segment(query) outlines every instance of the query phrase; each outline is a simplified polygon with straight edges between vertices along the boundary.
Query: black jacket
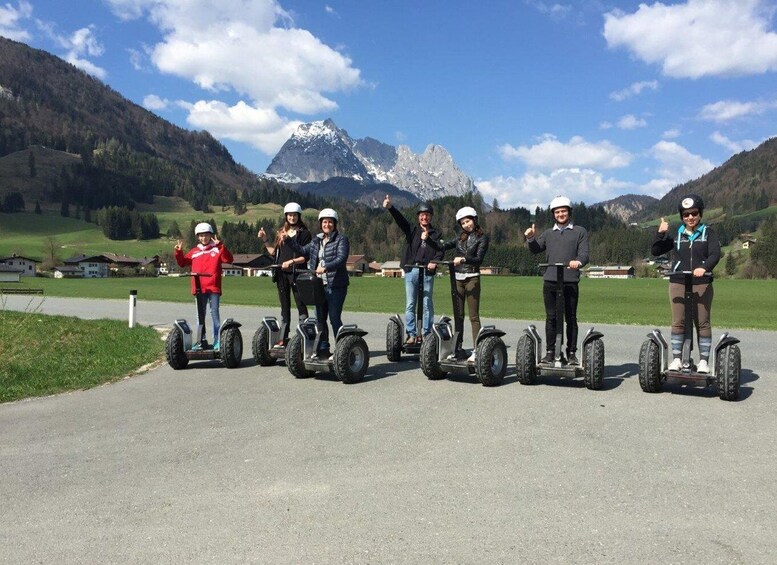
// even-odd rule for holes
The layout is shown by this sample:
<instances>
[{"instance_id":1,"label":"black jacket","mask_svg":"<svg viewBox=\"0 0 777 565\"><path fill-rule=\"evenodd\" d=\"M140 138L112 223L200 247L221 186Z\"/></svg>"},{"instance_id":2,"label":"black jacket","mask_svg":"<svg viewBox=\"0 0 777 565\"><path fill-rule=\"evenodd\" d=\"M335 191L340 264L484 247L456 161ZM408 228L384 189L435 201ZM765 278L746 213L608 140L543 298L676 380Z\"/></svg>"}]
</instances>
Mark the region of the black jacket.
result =
<instances>
[{"instance_id":1,"label":"black jacket","mask_svg":"<svg viewBox=\"0 0 777 565\"><path fill-rule=\"evenodd\" d=\"M455 249L455 257L464 257L465 261L454 270L459 273L480 273L480 264L482 264L490 242L489 236L485 234L478 235L474 233L462 241L459 237L452 241L445 242L443 245L444 250Z\"/></svg>"},{"instance_id":2,"label":"black jacket","mask_svg":"<svg viewBox=\"0 0 777 565\"><path fill-rule=\"evenodd\" d=\"M405 235L406 241L402 263L405 272L409 272L411 268L404 268L404 265L415 264L420 251L419 263L426 264L433 260L442 260L444 253L442 247L439 243L441 235L437 229L430 226L429 234L426 245L422 245L421 235L423 231L419 225L412 226L408 221L394 206L390 206L388 209L396 223Z\"/></svg>"},{"instance_id":3,"label":"black jacket","mask_svg":"<svg viewBox=\"0 0 777 565\"><path fill-rule=\"evenodd\" d=\"M683 224L678 229L672 237L669 230L663 233L657 231L651 249L652 256L660 256L674 249L672 271L689 271L702 266L710 273L721 259L720 243L717 235L704 224L701 224L692 237L685 233ZM693 284L711 283L713 276L693 277ZM674 283L684 283L684 275L672 275L669 280Z\"/></svg>"}]
</instances>

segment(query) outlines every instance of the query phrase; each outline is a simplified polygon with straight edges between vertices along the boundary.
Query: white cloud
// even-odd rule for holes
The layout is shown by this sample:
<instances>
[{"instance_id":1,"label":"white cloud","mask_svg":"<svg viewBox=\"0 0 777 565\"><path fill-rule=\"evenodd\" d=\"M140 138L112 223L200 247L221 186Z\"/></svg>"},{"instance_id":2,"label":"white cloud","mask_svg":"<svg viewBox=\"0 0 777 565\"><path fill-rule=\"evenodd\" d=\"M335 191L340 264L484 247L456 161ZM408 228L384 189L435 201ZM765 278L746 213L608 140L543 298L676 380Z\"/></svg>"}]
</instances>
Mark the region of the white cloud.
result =
<instances>
[{"instance_id":1,"label":"white cloud","mask_svg":"<svg viewBox=\"0 0 777 565\"><path fill-rule=\"evenodd\" d=\"M56 31L55 24L40 20L36 22L38 29L50 37L55 42L66 51L62 58L82 70L98 78L103 79L107 76L107 72L86 57L100 57L104 52L104 48L94 33L95 27L91 25L77 30L69 35L62 35Z\"/></svg>"},{"instance_id":2,"label":"white cloud","mask_svg":"<svg viewBox=\"0 0 777 565\"><path fill-rule=\"evenodd\" d=\"M636 188L633 184L606 177L590 169L567 168L555 170L549 173L529 172L520 177L506 177L500 176L489 179L476 180L476 185L486 201L490 202L496 197L502 208L510 208L519 206L532 210L538 206L543 208L548 206L552 198L560 194L567 195L573 201L578 202L582 201L591 204L612 198L625 191Z\"/></svg>"},{"instance_id":3,"label":"white cloud","mask_svg":"<svg viewBox=\"0 0 777 565\"><path fill-rule=\"evenodd\" d=\"M739 153L743 151L750 150L758 146L761 143L751 140L734 141L717 131L710 135L710 139L717 144L722 146L729 150L734 154Z\"/></svg>"},{"instance_id":4,"label":"white cloud","mask_svg":"<svg viewBox=\"0 0 777 565\"><path fill-rule=\"evenodd\" d=\"M608 121L604 121L600 123L599 127L603 130L611 129L613 126L614 125L610 122Z\"/></svg>"},{"instance_id":5,"label":"white cloud","mask_svg":"<svg viewBox=\"0 0 777 565\"><path fill-rule=\"evenodd\" d=\"M579 136L573 136L567 144L560 141L554 136L547 134L536 145L514 147L508 144L501 146L498 150L504 161L521 160L529 167L548 170L577 167L581 168L606 169L625 167L630 164L632 157L629 153L607 141L592 143Z\"/></svg>"},{"instance_id":6,"label":"white cloud","mask_svg":"<svg viewBox=\"0 0 777 565\"><path fill-rule=\"evenodd\" d=\"M645 127L648 123L642 118L638 118L631 114L629 114L622 117L618 122L618 128L625 130L631 130Z\"/></svg>"},{"instance_id":7,"label":"white cloud","mask_svg":"<svg viewBox=\"0 0 777 565\"><path fill-rule=\"evenodd\" d=\"M29 19L32 15L33 8L31 4L24 0L20 0L15 7L8 3L3 6L0 4L0 35L9 39L22 42L30 40L31 36L29 32L22 27L22 20Z\"/></svg>"},{"instance_id":8,"label":"white cloud","mask_svg":"<svg viewBox=\"0 0 777 565\"><path fill-rule=\"evenodd\" d=\"M645 63L660 64L665 75L678 78L697 78L707 76L728 76L756 74L777 70L777 35L770 29L773 7L765 0L688 0L682 3L667 5L657 1L651 5L644 3L631 15L618 9L605 15L603 34L610 48L623 47Z\"/></svg>"},{"instance_id":9,"label":"white cloud","mask_svg":"<svg viewBox=\"0 0 777 565\"><path fill-rule=\"evenodd\" d=\"M610 98L618 102L620 102L637 95L641 94L642 91L648 89L654 91L658 89L659 83L655 80L650 81L642 81L633 83L629 86L621 90L610 93Z\"/></svg>"},{"instance_id":10,"label":"white cloud","mask_svg":"<svg viewBox=\"0 0 777 565\"><path fill-rule=\"evenodd\" d=\"M167 98L163 99L155 94L151 94L144 97L142 104L144 108L153 111L159 111L167 109L170 105L170 102Z\"/></svg>"},{"instance_id":11,"label":"white cloud","mask_svg":"<svg viewBox=\"0 0 777 565\"><path fill-rule=\"evenodd\" d=\"M725 100L706 105L701 110L698 115L700 119L708 121L713 121L721 123L753 115L760 115L773 108L777 108L777 102L766 102L762 101L750 102L744 102Z\"/></svg>"},{"instance_id":12,"label":"white cloud","mask_svg":"<svg viewBox=\"0 0 777 565\"><path fill-rule=\"evenodd\" d=\"M292 121L278 115L273 109L264 109L251 106L242 101L232 106L216 100L199 101L194 104L179 101L177 104L188 111L187 123L197 129L205 129L218 138L224 138L246 143L269 155L275 154L302 122Z\"/></svg>"},{"instance_id":13,"label":"white cloud","mask_svg":"<svg viewBox=\"0 0 777 565\"><path fill-rule=\"evenodd\" d=\"M323 93L346 91L363 84L359 71L348 57L326 45L308 31L294 27L291 17L275 0L223 0L217 3L207 0L107 0L120 17L135 18L145 14L165 35L163 40L154 47L151 60L160 71L187 79L212 92L231 90L250 98L255 106L263 108L282 108L301 113L313 113L334 110L338 104Z\"/></svg>"},{"instance_id":14,"label":"white cloud","mask_svg":"<svg viewBox=\"0 0 777 565\"><path fill-rule=\"evenodd\" d=\"M565 18L571 14L573 10L573 6L570 4L564 4L556 2L548 2L541 0L525 0L526 4L533 7L542 13L550 16L551 18L559 20Z\"/></svg>"},{"instance_id":15,"label":"white cloud","mask_svg":"<svg viewBox=\"0 0 777 565\"><path fill-rule=\"evenodd\" d=\"M714 164L710 161L692 153L677 143L669 141L659 141L650 149L650 155L659 163L655 172L657 177L641 186L643 193L659 197L678 185L697 178L708 172L714 168Z\"/></svg>"},{"instance_id":16,"label":"white cloud","mask_svg":"<svg viewBox=\"0 0 777 565\"><path fill-rule=\"evenodd\" d=\"M678 129L677 128L673 128L673 129L666 130L661 136L665 139L674 139L680 136L682 132Z\"/></svg>"}]
</instances>

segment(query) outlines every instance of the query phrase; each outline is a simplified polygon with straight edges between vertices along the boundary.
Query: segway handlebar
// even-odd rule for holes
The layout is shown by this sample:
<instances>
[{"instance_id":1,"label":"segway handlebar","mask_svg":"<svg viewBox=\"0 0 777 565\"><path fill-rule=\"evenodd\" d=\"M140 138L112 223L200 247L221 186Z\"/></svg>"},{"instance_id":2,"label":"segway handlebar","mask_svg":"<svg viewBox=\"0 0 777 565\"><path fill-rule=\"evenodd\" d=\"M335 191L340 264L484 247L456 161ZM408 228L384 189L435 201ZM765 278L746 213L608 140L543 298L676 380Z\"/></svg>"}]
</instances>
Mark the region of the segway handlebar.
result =
<instances>
[{"instance_id":1,"label":"segway handlebar","mask_svg":"<svg viewBox=\"0 0 777 565\"><path fill-rule=\"evenodd\" d=\"M538 263L538 267L557 267L561 266L563 267L567 267L567 264L563 263L540 263L539 265Z\"/></svg>"},{"instance_id":2,"label":"segway handlebar","mask_svg":"<svg viewBox=\"0 0 777 565\"><path fill-rule=\"evenodd\" d=\"M438 265L445 265L450 266L454 265L454 261L450 260L432 260L428 262L431 263Z\"/></svg>"},{"instance_id":3,"label":"segway handlebar","mask_svg":"<svg viewBox=\"0 0 777 565\"><path fill-rule=\"evenodd\" d=\"M194 277L202 277L206 278L211 277L214 275L212 273L208 273L190 272L191 273L186 273L179 275L181 276Z\"/></svg>"},{"instance_id":4,"label":"segway handlebar","mask_svg":"<svg viewBox=\"0 0 777 565\"><path fill-rule=\"evenodd\" d=\"M667 273L666 272L667 276L678 275L693 275L694 271L690 270L684 270L682 271L671 271ZM705 271L703 276L713 276L713 273L710 271Z\"/></svg>"}]
</instances>

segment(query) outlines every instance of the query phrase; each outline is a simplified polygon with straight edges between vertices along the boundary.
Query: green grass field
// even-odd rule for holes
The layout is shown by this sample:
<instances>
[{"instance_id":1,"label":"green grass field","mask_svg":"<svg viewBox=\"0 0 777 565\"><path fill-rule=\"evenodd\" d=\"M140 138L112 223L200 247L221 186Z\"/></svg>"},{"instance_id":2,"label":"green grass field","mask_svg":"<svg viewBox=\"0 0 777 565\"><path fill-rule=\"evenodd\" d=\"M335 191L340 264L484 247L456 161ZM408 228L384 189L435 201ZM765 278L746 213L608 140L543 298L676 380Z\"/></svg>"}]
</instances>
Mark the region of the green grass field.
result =
<instances>
[{"instance_id":1,"label":"green grass field","mask_svg":"<svg viewBox=\"0 0 777 565\"><path fill-rule=\"evenodd\" d=\"M14 312L0 309L0 341L3 345L3 361L0 365L0 403L32 396L47 395L69 390L85 389L121 378L140 367L160 359L165 346L156 330L146 327L128 328L126 323L118 320L82 320L74 317L48 316L35 312Z\"/></svg>"},{"instance_id":2,"label":"green grass field","mask_svg":"<svg viewBox=\"0 0 777 565\"><path fill-rule=\"evenodd\" d=\"M603 280L584 279L581 283L581 296L578 313L581 322L594 323L664 326L669 323L668 282L659 279ZM1 286L43 288L46 295L60 296L126 299L131 289L138 290L138 301L154 300L187 302L191 300L189 279L170 277L148 278L62 279L24 278L22 284L7 284ZM717 327L777 330L777 320L773 314L777 309L777 280L716 280L712 319ZM481 316L484 320L501 318L544 321L544 309L541 296L542 282L541 277L483 277ZM400 279L386 279L379 277L353 278L345 305L345 311L393 313L404 309L404 282ZM275 286L268 277L225 277L223 303L276 307L278 302ZM435 285L435 307L437 315L452 312L448 278L439 278Z\"/></svg>"}]
</instances>

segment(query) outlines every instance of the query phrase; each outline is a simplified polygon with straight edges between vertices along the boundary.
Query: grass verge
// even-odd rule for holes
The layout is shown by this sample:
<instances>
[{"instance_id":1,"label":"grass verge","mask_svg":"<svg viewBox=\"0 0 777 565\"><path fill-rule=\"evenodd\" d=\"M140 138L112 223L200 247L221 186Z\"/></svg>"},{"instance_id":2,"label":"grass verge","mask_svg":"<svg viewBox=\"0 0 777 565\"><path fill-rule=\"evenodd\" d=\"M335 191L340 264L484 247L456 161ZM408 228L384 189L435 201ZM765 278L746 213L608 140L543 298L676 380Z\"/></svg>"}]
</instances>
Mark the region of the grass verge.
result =
<instances>
[{"instance_id":1,"label":"grass verge","mask_svg":"<svg viewBox=\"0 0 777 565\"><path fill-rule=\"evenodd\" d=\"M668 282L660 279L585 279L580 282L579 322L584 323L666 326L670 321ZM131 289L138 290L138 301L167 301L192 303L189 278L163 277L143 278L63 279L23 278L23 283L13 283L14 288L42 288L47 296L54 296L126 300ZM776 331L777 327L777 280L754 280L720 279L714 282L715 295L712 312L713 328L739 328ZM544 321L541 277L482 277L481 314L483 321L496 318ZM377 277L352 278L345 304L345 312L403 313L405 301L404 280ZM277 289L268 277L224 277L222 304L278 307ZM436 316L452 313L450 288L447 276L436 280L434 290Z\"/></svg>"},{"instance_id":2,"label":"grass verge","mask_svg":"<svg viewBox=\"0 0 777 565\"><path fill-rule=\"evenodd\" d=\"M148 327L128 328L126 322L115 320L82 320L74 317L50 316L34 312L17 312L0 309L0 341L3 361L0 365L0 402L7 402L33 396L41 396L71 390L85 389L122 378L129 373L161 357L164 345L157 331Z\"/></svg>"}]
</instances>

